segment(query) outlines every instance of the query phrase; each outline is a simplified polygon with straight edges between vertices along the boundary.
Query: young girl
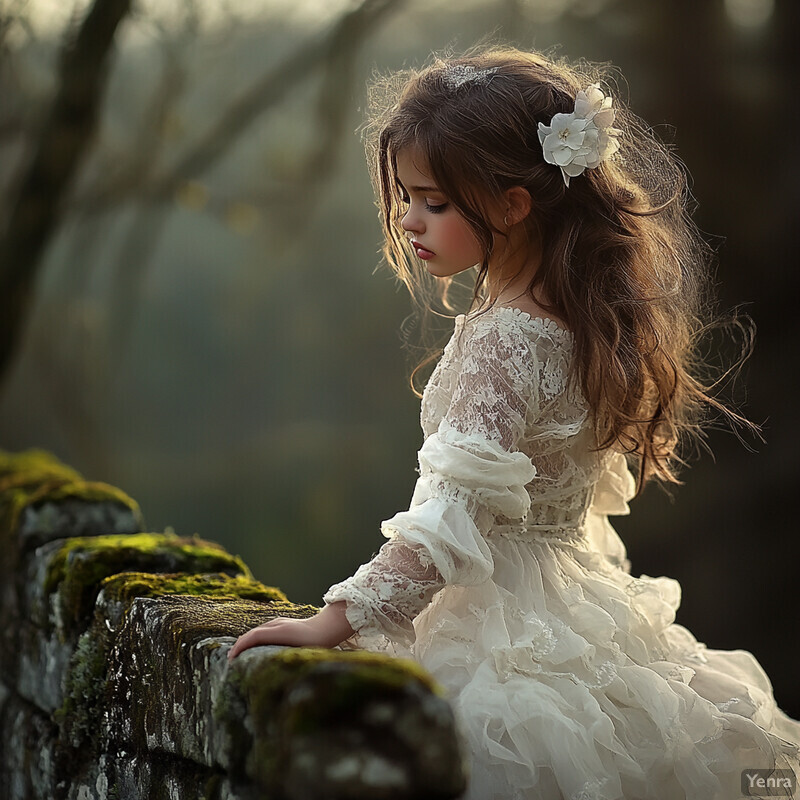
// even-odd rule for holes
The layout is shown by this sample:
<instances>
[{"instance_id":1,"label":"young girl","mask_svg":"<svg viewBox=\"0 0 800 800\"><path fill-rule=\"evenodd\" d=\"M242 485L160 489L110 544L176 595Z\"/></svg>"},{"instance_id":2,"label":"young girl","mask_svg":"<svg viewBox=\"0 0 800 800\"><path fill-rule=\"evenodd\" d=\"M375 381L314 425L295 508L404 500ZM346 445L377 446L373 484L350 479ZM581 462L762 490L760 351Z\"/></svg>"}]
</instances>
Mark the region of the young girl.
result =
<instances>
[{"instance_id":1,"label":"young girl","mask_svg":"<svg viewBox=\"0 0 800 800\"><path fill-rule=\"evenodd\" d=\"M308 620L275 619L241 636L229 656L260 644L361 647L415 658L448 690L471 752L470 800L730 799L741 796L742 770L777 767L800 773L800 725L777 708L768 677L750 652L710 650L674 620L681 588L673 578L632 577L625 549L606 515L628 513L628 501L650 480L673 481L680 441L697 430L700 409L713 407L743 422L711 397L697 377L705 249L687 214L685 176L664 147L591 76L534 54L491 48L464 58L446 59L389 81L399 87L370 127L369 150L385 228L387 260L416 296L426 272L445 292L453 275L477 268L473 306L462 316L422 394L419 478L409 508L381 525L387 541L372 560L326 593L322 611ZM628 471L626 456L637 466L638 480Z\"/></svg>"}]
</instances>

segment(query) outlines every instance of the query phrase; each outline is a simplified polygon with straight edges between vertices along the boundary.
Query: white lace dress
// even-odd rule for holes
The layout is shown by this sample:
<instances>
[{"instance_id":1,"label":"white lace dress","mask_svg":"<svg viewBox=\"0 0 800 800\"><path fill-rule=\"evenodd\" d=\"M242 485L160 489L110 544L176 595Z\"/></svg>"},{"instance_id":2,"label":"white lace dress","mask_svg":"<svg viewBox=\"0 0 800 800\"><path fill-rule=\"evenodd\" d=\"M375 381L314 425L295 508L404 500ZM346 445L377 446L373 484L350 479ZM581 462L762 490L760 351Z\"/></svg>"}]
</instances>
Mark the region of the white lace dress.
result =
<instances>
[{"instance_id":1,"label":"white lace dress","mask_svg":"<svg viewBox=\"0 0 800 800\"><path fill-rule=\"evenodd\" d=\"M448 691L471 758L470 800L732 800L740 796L741 771L746 768L784 768L799 774L800 725L777 708L770 681L751 652L710 650L674 620L680 601L680 583L667 577L631 576L624 546L606 516L627 513L634 482L622 454L593 451L588 415L581 397L565 385L573 335L551 322L512 308L496 307L481 316L457 317L454 333L426 387L420 415L425 439L419 453L419 477L409 509L381 524L387 541L371 561L325 594L324 602L346 601L346 615L356 634L340 646L363 648L417 659Z\"/></svg>"}]
</instances>

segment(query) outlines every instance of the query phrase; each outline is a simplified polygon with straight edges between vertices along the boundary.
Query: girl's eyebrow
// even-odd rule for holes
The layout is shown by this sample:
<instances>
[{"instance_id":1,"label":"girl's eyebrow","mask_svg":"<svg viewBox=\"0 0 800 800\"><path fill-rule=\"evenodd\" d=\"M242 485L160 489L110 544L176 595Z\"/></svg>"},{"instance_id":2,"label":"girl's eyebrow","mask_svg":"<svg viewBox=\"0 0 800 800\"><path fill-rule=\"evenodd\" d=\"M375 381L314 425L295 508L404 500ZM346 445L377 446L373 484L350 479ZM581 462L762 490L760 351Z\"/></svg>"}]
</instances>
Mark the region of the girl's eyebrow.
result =
<instances>
[{"instance_id":1,"label":"girl's eyebrow","mask_svg":"<svg viewBox=\"0 0 800 800\"><path fill-rule=\"evenodd\" d=\"M412 186L407 188L410 190L419 193L441 193L441 191L438 187L431 185L424 185L422 186ZM397 183L401 188L405 189L401 181L398 178Z\"/></svg>"}]
</instances>

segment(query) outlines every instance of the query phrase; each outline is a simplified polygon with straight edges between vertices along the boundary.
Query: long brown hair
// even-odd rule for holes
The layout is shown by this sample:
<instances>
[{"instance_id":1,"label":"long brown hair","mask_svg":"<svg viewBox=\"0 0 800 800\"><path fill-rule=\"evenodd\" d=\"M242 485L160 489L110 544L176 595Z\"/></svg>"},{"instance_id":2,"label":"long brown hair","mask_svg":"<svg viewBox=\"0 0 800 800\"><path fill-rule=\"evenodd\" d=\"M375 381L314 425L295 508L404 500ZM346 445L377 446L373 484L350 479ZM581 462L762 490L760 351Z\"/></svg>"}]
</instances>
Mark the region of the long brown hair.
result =
<instances>
[{"instance_id":1,"label":"long brown hair","mask_svg":"<svg viewBox=\"0 0 800 800\"><path fill-rule=\"evenodd\" d=\"M584 64L577 68L538 54L485 46L460 58L436 58L425 69L404 71L374 82L371 97L372 114L365 128L368 159L378 196L385 236L384 258L407 287L420 310L431 311L435 295L448 310L449 279L433 279L419 267L399 222L404 210L396 176L397 153L411 146L421 153L437 186L469 224L483 247L484 257L478 266L471 306L485 305L489 260L495 238L503 233L490 225L488 209L512 186L525 187L532 198L532 210L525 222L530 238L541 246L541 264L528 288L531 298L573 330L574 355L569 379L577 382L592 414L598 450L612 446L639 459L638 493L651 477L677 483L674 463L680 463L680 444L688 437L700 438L703 412L713 408L738 425L757 428L712 395L721 378L704 381L705 364L699 344L713 317L708 266L713 255L690 216L687 177L682 164L612 92L622 148L612 159L564 184L560 169L545 162L536 129L556 114L572 112L577 91L596 81L609 82L601 69ZM448 70L457 65L488 71L481 80L448 81ZM752 343L748 332L739 365L746 358Z\"/></svg>"}]
</instances>

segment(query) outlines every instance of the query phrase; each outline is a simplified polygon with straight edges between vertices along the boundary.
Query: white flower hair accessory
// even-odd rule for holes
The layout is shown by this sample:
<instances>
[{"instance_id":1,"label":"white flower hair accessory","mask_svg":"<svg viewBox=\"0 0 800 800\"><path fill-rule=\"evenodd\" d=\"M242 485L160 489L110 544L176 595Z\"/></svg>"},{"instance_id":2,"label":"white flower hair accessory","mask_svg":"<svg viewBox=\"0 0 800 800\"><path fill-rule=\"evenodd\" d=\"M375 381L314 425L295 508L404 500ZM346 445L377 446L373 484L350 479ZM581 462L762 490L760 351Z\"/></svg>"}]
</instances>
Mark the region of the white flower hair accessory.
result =
<instances>
[{"instance_id":1,"label":"white flower hair accessory","mask_svg":"<svg viewBox=\"0 0 800 800\"><path fill-rule=\"evenodd\" d=\"M497 67L478 69L471 65L451 65L446 68L443 74L443 79L450 89L456 89L467 83L473 83L484 84L488 82L490 76L497 71Z\"/></svg>"},{"instance_id":2,"label":"white flower hair accessory","mask_svg":"<svg viewBox=\"0 0 800 800\"><path fill-rule=\"evenodd\" d=\"M615 116L611 97L604 95L598 83L594 83L584 90L579 91L576 96L574 113L558 113L553 116L549 126L538 123L538 134L546 162L560 167L567 188L570 178L580 175L586 168L593 169L613 155L620 148L617 138L623 131L612 126Z\"/></svg>"}]
</instances>

